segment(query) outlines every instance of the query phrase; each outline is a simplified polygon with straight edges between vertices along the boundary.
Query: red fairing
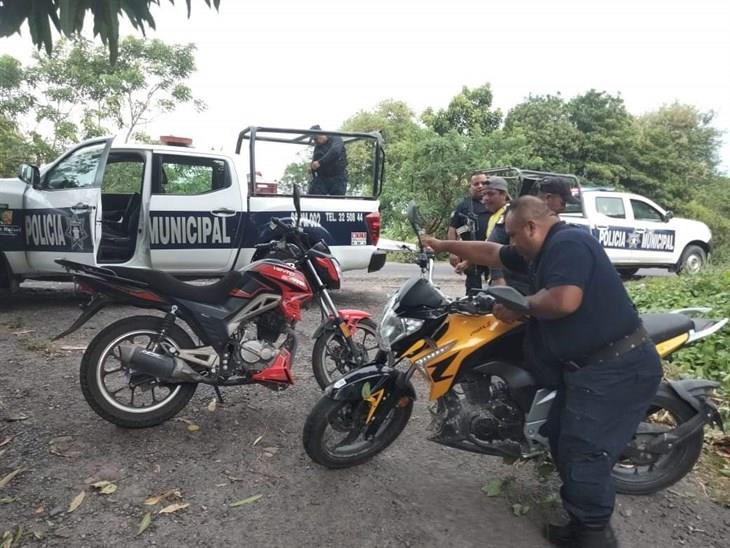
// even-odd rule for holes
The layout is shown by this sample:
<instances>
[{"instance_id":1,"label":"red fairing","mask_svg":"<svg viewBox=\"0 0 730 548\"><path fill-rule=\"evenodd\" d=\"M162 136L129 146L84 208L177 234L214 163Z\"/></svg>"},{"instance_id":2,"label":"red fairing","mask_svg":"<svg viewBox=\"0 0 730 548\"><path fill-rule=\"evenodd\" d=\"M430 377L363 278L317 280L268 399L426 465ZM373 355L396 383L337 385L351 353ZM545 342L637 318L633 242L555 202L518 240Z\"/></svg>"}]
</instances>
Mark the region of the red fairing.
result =
<instances>
[{"instance_id":1,"label":"red fairing","mask_svg":"<svg viewBox=\"0 0 730 548\"><path fill-rule=\"evenodd\" d=\"M351 331L357 330L357 323L363 319L371 318L371 314L367 312L361 310L351 309L339 309L340 314L347 324Z\"/></svg>"},{"instance_id":2,"label":"red fairing","mask_svg":"<svg viewBox=\"0 0 730 548\"><path fill-rule=\"evenodd\" d=\"M261 263L255 266L253 270L261 274L278 287L280 288L282 295L281 309L287 319L294 321L301 321L301 306L313 298L313 293L309 284L304 275L300 272L286 264L262 261Z\"/></svg>"},{"instance_id":3,"label":"red fairing","mask_svg":"<svg viewBox=\"0 0 730 548\"><path fill-rule=\"evenodd\" d=\"M287 349L282 349L272 365L252 376L252 380L260 382L272 382L288 384L294 384L294 379L291 373L291 362L292 358L290 353Z\"/></svg>"},{"instance_id":4,"label":"red fairing","mask_svg":"<svg viewBox=\"0 0 730 548\"><path fill-rule=\"evenodd\" d=\"M332 258L316 257L314 259L316 265L319 267L320 271L324 270L325 276L322 276L325 284L331 289L340 289L341 283L337 269Z\"/></svg>"}]
</instances>

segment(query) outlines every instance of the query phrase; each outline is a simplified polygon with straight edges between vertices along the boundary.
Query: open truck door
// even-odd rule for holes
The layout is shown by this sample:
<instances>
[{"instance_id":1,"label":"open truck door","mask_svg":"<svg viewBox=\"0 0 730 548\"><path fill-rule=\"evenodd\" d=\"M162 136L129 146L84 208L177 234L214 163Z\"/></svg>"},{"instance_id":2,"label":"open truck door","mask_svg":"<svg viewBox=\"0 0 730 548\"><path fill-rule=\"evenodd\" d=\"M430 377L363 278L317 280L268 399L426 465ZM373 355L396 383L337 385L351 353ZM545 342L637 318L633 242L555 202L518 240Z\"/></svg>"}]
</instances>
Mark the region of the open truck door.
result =
<instances>
[{"instance_id":1,"label":"open truck door","mask_svg":"<svg viewBox=\"0 0 730 548\"><path fill-rule=\"evenodd\" d=\"M54 260L61 258L94 266L101 237L101 184L107 159L113 138L99 138L87 141L69 151L41 172L31 166L24 166L28 175L21 177L28 185L23 198L22 234L28 263L34 272L52 274L61 270Z\"/></svg>"}]
</instances>

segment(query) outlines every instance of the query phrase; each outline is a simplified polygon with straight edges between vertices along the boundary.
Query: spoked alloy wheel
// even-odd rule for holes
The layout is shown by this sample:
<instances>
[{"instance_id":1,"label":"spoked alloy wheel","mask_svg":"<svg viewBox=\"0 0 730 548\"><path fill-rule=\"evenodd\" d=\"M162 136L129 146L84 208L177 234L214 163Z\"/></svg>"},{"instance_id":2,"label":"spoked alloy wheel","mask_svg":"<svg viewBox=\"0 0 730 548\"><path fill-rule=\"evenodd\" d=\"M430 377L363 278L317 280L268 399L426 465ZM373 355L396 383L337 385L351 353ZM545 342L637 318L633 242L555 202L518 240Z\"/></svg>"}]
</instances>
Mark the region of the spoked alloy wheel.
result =
<instances>
[{"instance_id":1,"label":"spoked alloy wheel","mask_svg":"<svg viewBox=\"0 0 730 548\"><path fill-rule=\"evenodd\" d=\"M194 347L190 338L178 325L168 329L160 347L156 343L162 324L162 318L143 316L138 316L115 322L100 332L92 341L83 357L80 370L81 387L85 398L94 411L106 420L120 426L131 428L154 426L167 420L179 412L187 403L195 392L197 385L193 383L179 384L167 384L152 376L132 371L121 362L121 348L125 346L137 346L161 354L166 354L174 350Z\"/></svg>"},{"instance_id":2,"label":"spoked alloy wheel","mask_svg":"<svg viewBox=\"0 0 730 548\"><path fill-rule=\"evenodd\" d=\"M357 367L348 343L338 330L324 330L315 343L312 356L313 370L316 380L322 390ZM353 341L364 357L363 365L374 360L379 350L376 323L366 318L359 321L353 335Z\"/></svg>"},{"instance_id":3,"label":"spoked alloy wheel","mask_svg":"<svg viewBox=\"0 0 730 548\"><path fill-rule=\"evenodd\" d=\"M671 486L691 471L700 455L703 443L703 431L699 430L694 436L675 446L669 453L658 455L646 454L639 457L620 458L613 470L613 475L616 491L623 494L640 495L651 494ZM678 399L657 394L643 424L656 432L669 431L692 418L696 412L686 403ZM637 433L639 441L649 441L654 435Z\"/></svg>"},{"instance_id":4,"label":"spoked alloy wheel","mask_svg":"<svg viewBox=\"0 0 730 548\"><path fill-rule=\"evenodd\" d=\"M366 440L365 434L367 414L370 408L367 402L362 400L335 401L324 396L312 410L305 423L303 440L306 452L315 462L329 468L345 468L363 463L387 448L400 434L406 426L412 411L413 401L409 399L401 405L397 404L389 413L373 437Z\"/></svg>"}]
</instances>

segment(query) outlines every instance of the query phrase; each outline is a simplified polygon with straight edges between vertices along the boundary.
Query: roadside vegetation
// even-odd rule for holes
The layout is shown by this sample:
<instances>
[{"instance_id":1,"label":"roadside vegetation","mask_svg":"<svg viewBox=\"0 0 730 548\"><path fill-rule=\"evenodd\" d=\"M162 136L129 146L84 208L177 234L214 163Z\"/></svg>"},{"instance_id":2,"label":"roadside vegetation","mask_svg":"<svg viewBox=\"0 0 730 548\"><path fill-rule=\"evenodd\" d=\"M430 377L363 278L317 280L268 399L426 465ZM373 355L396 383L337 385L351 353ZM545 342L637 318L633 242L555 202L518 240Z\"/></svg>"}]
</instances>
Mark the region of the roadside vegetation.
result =
<instances>
[{"instance_id":1,"label":"roadside vegetation","mask_svg":"<svg viewBox=\"0 0 730 548\"><path fill-rule=\"evenodd\" d=\"M628 283L627 287L635 303L641 312L660 311L691 307L712 307L708 317L717 318L730 317L730 265L714 267L694 276L677 276L648 278ZM730 327L725 327L720 332L676 353L671 361L665 364L665 375L670 378L704 378L718 381L721 385L714 398L721 411L726 427L730 426ZM702 486L711 497L720 503L730 506L730 438L716 430L708 430L704 452L699 469L699 475Z\"/></svg>"}]
</instances>

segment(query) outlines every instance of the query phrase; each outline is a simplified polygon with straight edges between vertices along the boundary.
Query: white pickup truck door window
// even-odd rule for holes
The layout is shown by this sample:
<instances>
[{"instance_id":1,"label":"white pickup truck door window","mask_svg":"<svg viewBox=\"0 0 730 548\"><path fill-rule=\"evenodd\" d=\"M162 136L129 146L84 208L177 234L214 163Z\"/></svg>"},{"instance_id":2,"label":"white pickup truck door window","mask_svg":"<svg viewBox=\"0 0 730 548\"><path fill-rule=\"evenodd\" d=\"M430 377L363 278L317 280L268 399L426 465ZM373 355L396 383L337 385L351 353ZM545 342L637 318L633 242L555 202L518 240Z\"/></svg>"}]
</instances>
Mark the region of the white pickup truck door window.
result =
<instances>
[{"instance_id":1,"label":"white pickup truck door window","mask_svg":"<svg viewBox=\"0 0 730 548\"><path fill-rule=\"evenodd\" d=\"M630 201L634 222L635 231L640 235L632 243L631 252L637 256L636 260L646 264L666 265L674 262L673 257L675 253L675 231L671 222L665 222L662 213L647 201L631 197Z\"/></svg>"},{"instance_id":2,"label":"white pickup truck door window","mask_svg":"<svg viewBox=\"0 0 730 548\"><path fill-rule=\"evenodd\" d=\"M161 153L154 156L149 218L150 252L152 268L178 273L222 272L232 267L239 236L238 231L241 222L243 202L240 189L232 183L231 169L226 159L213 157L181 154Z\"/></svg>"},{"instance_id":3,"label":"white pickup truck door window","mask_svg":"<svg viewBox=\"0 0 730 548\"><path fill-rule=\"evenodd\" d=\"M108 156L111 139L99 139L74 149L44 171L36 188L28 188L24 196L24 217L22 222L25 246L29 264L34 271L40 273L53 273L62 270L55 262L59 257L87 264L94 264L101 234L101 228L98 222L101 218L101 182L106 160Z\"/></svg>"},{"instance_id":4,"label":"white pickup truck door window","mask_svg":"<svg viewBox=\"0 0 730 548\"><path fill-rule=\"evenodd\" d=\"M633 230L632 222L628 217L626 204L623 197L595 195L594 199L595 213L595 222L592 227L592 232L604 248L613 264L632 263L629 247L629 236Z\"/></svg>"}]
</instances>

